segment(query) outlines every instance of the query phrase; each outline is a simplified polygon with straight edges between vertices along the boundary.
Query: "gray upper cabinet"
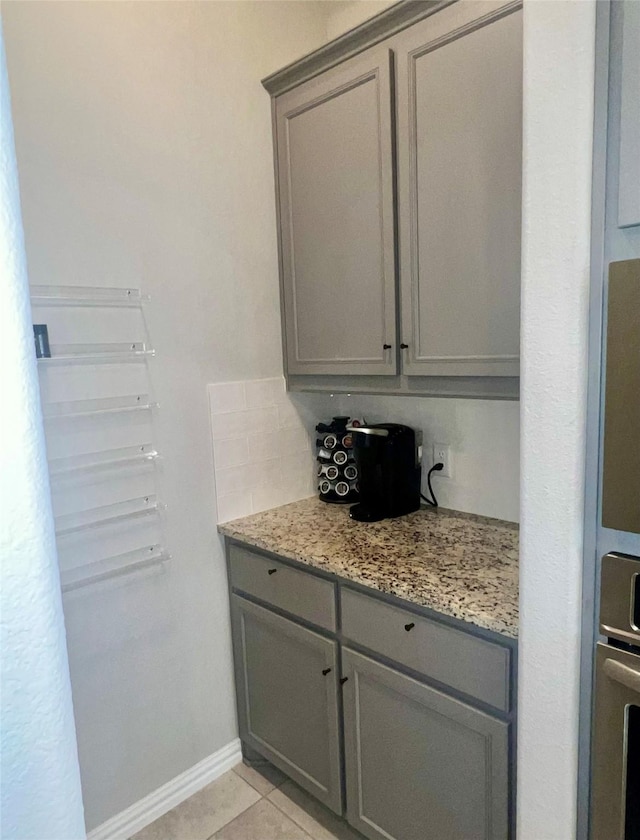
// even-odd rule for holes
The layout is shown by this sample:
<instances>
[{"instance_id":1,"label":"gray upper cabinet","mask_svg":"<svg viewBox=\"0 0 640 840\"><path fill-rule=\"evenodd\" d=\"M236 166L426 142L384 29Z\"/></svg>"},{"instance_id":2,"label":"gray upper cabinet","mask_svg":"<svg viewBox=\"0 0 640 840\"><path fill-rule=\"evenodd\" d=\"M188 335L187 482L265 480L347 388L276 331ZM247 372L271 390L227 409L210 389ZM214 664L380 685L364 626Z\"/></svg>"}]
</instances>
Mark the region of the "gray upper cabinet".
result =
<instances>
[{"instance_id":1,"label":"gray upper cabinet","mask_svg":"<svg viewBox=\"0 0 640 840\"><path fill-rule=\"evenodd\" d=\"M518 376L519 349L522 105L522 14L513 4L460 2L402 32L393 42L397 58L398 180L402 339L408 346L403 355L403 372L410 375L445 376Z\"/></svg>"},{"instance_id":2,"label":"gray upper cabinet","mask_svg":"<svg viewBox=\"0 0 640 840\"><path fill-rule=\"evenodd\" d=\"M375 47L276 98L275 111L283 309L287 368L289 374L396 374L396 329L392 131L391 55L388 47Z\"/></svg>"},{"instance_id":3,"label":"gray upper cabinet","mask_svg":"<svg viewBox=\"0 0 640 840\"><path fill-rule=\"evenodd\" d=\"M231 608L239 724L240 735L244 742L268 759L335 812L342 813L340 747L339 749L337 643L236 595L231 596Z\"/></svg>"},{"instance_id":4,"label":"gray upper cabinet","mask_svg":"<svg viewBox=\"0 0 640 840\"><path fill-rule=\"evenodd\" d=\"M373 840L506 840L508 833L508 725L413 679L348 649L343 649L343 672L346 677L343 698L347 801L347 818L356 829Z\"/></svg>"},{"instance_id":5,"label":"gray upper cabinet","mask_svg":"<svg viewBox=\"0 0 640 840\"><path fill-rule=\"evenodd\" d=\"M284 355L289 387L388 393L428 393L436 395L518 397L519 356L522 136L522 0L403 0L348 33L264 80L273 102ZM637 68L630 58L626 72L633 81ZM630 106L626 123L632 124L638 114ZM635 202L633 189L624 206Z\"/></svg>"}]
</instances>

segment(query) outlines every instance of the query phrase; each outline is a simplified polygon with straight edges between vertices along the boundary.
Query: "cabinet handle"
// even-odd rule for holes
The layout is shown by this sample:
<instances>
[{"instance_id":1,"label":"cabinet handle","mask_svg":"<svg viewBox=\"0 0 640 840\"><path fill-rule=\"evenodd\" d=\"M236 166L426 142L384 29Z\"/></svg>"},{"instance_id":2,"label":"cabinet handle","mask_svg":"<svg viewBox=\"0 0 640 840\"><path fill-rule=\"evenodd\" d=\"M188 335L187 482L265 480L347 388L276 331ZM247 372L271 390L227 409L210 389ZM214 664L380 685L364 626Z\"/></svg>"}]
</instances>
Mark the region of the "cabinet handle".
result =
<instances>
[{"instance_id":1,"label":"cabinet handle","mask_svg":"<svg viewBox=\"0 0 640 840\"><path fill-rule=\"evenodd\" d=\"M325 676L329 674L330 673L332 669L330 667L322 670L322 674Z\"/></svg>"},{"instance_id":2,"label":"cabinet handle","mask_svg":"<svg viewBox=\"0 0 640 840\"><path fill-rule=\"evenodd\" d=\"M277 572L279 570L275 568L268 570L268 574L271 575Z\"/></svg>"},{"instance_id":3,"label":"cabinet handle","mask_svg":"<svg viewBox=\"0 0 640 840\"><path fill-rule=\"evenodd\" d=\"M383 344L383 349L388 350L386 349L391 349L392 345L390 344L385 344L387 343Z\"/></svg>"},{"instance_id":4,"label":"cabinet handle","mask_svg":"<svg viewBox=\"0 0 640 840\"><path fill-rule=\"evenodd\" d=\"M409 345L405 343L401 343L400 346L401 349L408 349Z\"/></svg>"},{"instance_id":5,"label":"cabinet handle","mask_svg":"<svg viewBox=\"0 0 640 840\"><path fill-rule=\"evenodd\" d=\"M343 685L347 682L348 678L349 677L344 677L340 679L340 684Z\"/></svg>"},{"instance_id":6,"label":"cabinet handle","mask_svg":"<svg viewBox=\"0 0 640 840\"><path fill-rule=\"evenodd\" d=\"M408 632L414 628L415 624L416 623L412 622L404 625L404 629Z\"/></svg>"},{"instance_id":7,"label":"cabinet handle","mask_svg":"<svg viewBox=\"0 0 640 840\"><path fill-rule=\"evenodd\" d=\"M629 689L636 692L640 691L640 675L636 670L613 659L607 658L604 663L603 668L606 675L611 679Z\"/></svg>"}]
</instances>

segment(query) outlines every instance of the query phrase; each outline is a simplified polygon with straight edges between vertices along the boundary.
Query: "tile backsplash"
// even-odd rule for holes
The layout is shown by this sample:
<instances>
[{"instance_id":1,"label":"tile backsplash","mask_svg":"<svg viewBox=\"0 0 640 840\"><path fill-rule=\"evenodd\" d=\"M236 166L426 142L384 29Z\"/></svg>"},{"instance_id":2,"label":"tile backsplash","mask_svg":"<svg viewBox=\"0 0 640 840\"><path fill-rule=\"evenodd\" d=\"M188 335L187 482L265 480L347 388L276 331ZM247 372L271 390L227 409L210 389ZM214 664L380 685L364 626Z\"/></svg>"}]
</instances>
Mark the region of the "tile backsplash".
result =
<instances>
[{"instance_id":1,"label":"tile backsplash","mask_svg":"<svg viewBox=\"0 0 640 840\"><path fill-rule=\"evenodd\" d=\"M222 522L311 496L315 491L315 473L312 447L316 414L294 400L286 391L284 377L266 379L219 383L208 386L213 446L218 521Z\"/></svg>"},{"instance_id":2,"label":"tile backsplash","mask_svg":"<svg viewBox=\"0 0 640 840\"><path fill-rule=\"evenodd\" d=\"M433 477L438 501L444 507L515 521L519 519L519 406L518 402L386 396L330 395L326 393L286 393L284 377L265 379L222 383L209 386L218 512L218 521L226 521L316 494L315 425L320 420L328 423L334 415L349 415L375 422L387 421L404 423L423 432L425 449L423 484L425 491L427 470L432 462L431 446L436 441L451 448L453 469L451 478Z\"/></svg>"}]
</instances>

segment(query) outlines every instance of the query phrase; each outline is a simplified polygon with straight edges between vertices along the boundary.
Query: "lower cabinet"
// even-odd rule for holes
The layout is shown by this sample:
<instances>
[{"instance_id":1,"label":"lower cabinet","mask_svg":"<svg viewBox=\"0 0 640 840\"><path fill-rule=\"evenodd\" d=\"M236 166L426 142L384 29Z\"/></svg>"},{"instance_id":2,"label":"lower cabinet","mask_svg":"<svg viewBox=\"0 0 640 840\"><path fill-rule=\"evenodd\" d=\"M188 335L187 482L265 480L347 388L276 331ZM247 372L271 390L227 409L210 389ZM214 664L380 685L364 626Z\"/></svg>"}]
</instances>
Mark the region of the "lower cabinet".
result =
<instances>
[{"instance_id":1,"label":"lower cabinet","mask_svg":"<svg viewBox=\"0 0 640 840\"><path fill-rule=\"evenodd\" d=\"M255 554L255 570L248 552L230 551L231 608L239 727L242 744L271 762L370 840L507 840L511 835L510 757L513 719L511 673L513 644L445 624L398 604L394 605L292 566L297 576L283 574L290 566Z\"/></svg>"},{"instance_id":2,"label":"lower cabinet","mask_svg":"<svg viewBox=\"0 0 640 840\"><path fill-rule=\"evenodd\" d=\"M506 840L508 833L508 724L492 717L354 651L343 648L343 674L347 678L343 690L347 815L348 821L365 836L378 840Z\"/></svg>"},{"instance_id":3,"label":"lower cabinet","mask_svg":"<svg viewBox=\"0 0 640 840\"><path fill-rule=\"evenodd\" d=\"M337 643L236 595L231 595L231 605L240 738L336 813L342 813L340 741L339 734Z\"/></svg>"}]
</instances>

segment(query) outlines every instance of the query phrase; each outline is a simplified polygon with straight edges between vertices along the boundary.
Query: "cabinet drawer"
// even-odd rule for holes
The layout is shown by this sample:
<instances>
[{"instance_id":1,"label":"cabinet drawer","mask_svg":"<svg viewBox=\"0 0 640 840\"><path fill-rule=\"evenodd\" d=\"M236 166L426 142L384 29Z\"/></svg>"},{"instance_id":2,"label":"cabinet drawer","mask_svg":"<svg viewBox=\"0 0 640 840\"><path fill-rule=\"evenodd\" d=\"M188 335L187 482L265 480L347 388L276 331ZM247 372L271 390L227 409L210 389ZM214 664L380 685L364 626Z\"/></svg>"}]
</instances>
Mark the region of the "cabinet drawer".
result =
<instances>
[{"instance_id":1,"label":"cabinet drawer","mask_svg":"<svg viewBox=\"0 0 640 840\"><path fill-rule=\"evenodd\" d=\"M343 636L348 639L405 666L503 711L509 711L509 677L510 653L509 649L444 625L346 588L341 588Z\"/></svg>"},{"instance_id":2,"label":"cabinet drawer","mask_svg":"<svg viewBox=\"0 0 640 840\"><path fill-rule=\"evenodd\" d=\"M335 585L326 580L237 546L230 546L230 578L232 588L246 593L329 631L336 632Z\"/></svg>"}]
</instances>

